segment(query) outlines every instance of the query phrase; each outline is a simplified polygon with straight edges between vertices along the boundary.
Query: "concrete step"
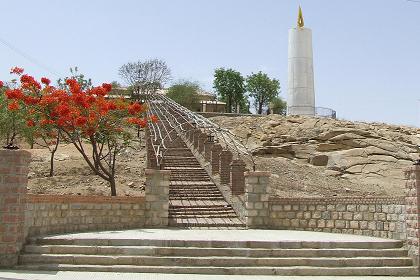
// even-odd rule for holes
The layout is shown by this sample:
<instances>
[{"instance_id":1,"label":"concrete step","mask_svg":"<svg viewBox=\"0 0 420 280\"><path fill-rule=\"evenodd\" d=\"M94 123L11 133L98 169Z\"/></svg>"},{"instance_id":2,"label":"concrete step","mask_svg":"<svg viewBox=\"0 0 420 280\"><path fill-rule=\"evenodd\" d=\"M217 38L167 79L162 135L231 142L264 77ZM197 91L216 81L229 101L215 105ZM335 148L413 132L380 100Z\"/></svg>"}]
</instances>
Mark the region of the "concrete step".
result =
<instances>
[{"instance_id":1,"label":"concrete step","mask_svg":"<svg viewBox=\"0 0 420 280\"><path fill-rule=\"evenodd\" d=\"M101 246L147 246L184 247L219 248L255 248L278 249L333 249L337 248L350 249L386 249L401 248L403 245L402 241L394 240L378 241L374 242L352 241L286 241L251 241L213 240L172 240L150 239L127 239L121 238L115 239L85 238L72 239L64 238L50 238L34 237L29 239L30 244L47 245L78 245Z\"/></svg>"},{"instance_id":2,"label":"concrete step","mask_svg":"<svg viewBox=\"0 0 420 280\"><path fill-rule=\"evenodd\" d=\"M80 271L103 272L162 273L197 274L241 275L280 275L289 276L293 275L300 276L404 276L414 276L418 275L417 268L413 267L336 267L332 268L324 267L323 268L306 266L307 267L210 267L206 266L200 267L176 266L143 266L121 265L114 265L110 266L104 265L89 265L55 264L40 264L36 265L20 265L15 268L24 270L67 271Z\"/></svg>"},{"instance_id":3,"label":"concrete step","mask_svg":"<svg viewBox=\"0 0 420 280\"><path fill-rule=\"evenodd\" d=\"M277 258L260 257L256 258L250 257L225 257L227 256L208 257L162 256L153 256L121 255L117 256L101 255L65 254L23 254L19 256L19 264L72 264L81 265L85 264L90 265L129 265L152 266L200 266L223 267L231 267L246 266L250 267L269 266L275 267L294 266L338 267L375 267L398 266L412 266L412 259L407 257L401 257L397 258L385 257L332 258L309 258L303 257L295 258L289 257L285 258L275 257Z\"/></svg>"},{"instance_id":4,"label":"concrete step","mask_svg":"<svg viewBox=\"0 0 420 280\"><path fill-rule=\"evenodd\" d=\"M348 257L407 257L407 250L401 248L391 249L297 249L276 249L244 248L208 248L188 247L184 248L176 247L135 246L95 246L61 245L25 245L24 252L30 254L82 254L93 255L97 254L102 255L143 255L166 256L222 256L255 257Z\"/></svg>"},{"instance_id":5,"label":"concrete step","mask_svg":"<svg viewBox=\"0 0 420 280\"><path fill-rule=\"evenodd\" d=\"M183 217L171 216L169 219L169 226L172 226L181 228L200 227L213 228L217 227L218 228L230 227L231 228L239 227L243 228L245 227L244 223L234 216L232 217L224 217L220 216L214 217L207 217L196 215L197 216Z\"/></svg>"}]
</instances>

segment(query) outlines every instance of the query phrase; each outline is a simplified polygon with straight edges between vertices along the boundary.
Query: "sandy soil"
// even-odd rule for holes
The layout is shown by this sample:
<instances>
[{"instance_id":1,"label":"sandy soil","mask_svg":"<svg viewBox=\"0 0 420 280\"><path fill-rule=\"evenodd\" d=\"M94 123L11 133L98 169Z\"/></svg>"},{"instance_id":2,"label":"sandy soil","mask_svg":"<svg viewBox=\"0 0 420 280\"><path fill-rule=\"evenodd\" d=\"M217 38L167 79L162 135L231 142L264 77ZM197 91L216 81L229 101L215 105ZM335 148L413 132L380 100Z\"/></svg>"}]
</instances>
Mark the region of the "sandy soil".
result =
<instances>
[{"instance_id":1,"label":"sandy soil","mask_svg":"<svg viewBox=\"0 0 420 280\"><path fill-rule=\"evenodd\" d=\"M77 150L73 145L60 145L55 156L55 161L54 176L49 178L49 170L50 164L49 160L50 156L48 149L28 149L32 154L32 161L30 165L28 188L29 193L40 194L49 194L98 195L110 195L110 188L105 180L94 174ZM117 184L117 196L143 196L145 180L144 172L145 162L145 150L144 145L138 144L133 148L129 148L121 153L117 161L117 174L116 178Z\"/></svg>"}]
</instances>

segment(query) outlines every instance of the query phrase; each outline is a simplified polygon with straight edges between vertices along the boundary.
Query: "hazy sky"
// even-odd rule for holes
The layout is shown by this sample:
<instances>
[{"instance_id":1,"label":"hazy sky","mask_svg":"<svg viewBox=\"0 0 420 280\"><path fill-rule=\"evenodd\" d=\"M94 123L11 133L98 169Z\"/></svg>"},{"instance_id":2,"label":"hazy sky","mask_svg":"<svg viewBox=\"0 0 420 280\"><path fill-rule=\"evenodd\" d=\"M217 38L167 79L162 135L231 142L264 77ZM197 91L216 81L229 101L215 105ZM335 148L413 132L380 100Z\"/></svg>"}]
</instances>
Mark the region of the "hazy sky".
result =
<instances>
[{"instance_id":1,"label":"hazy sky","mask_svg":"<svg viewBox=\"0 0 420 280\"><path fill-rule=\"evenodd\" d=\"M313 37L316 105L336 109L339 118L354 120L385 122L420 126L420 3L403 0L289 0L121 0L117 1L93 0L53 0L21 1L0 0L0 80L9 80L9 68L16 65L24 67L28 72L38 77L46 75L54 79L67 75L69 67L76 66L96 83L119 80L118 68L126 62L155 57L166 60L172 71L174 79L189 79L197 81L207 90L212 90L213 70L218 67L231 67L247 75L261 70L280 80L282 88L281 96L285 99L287 92L287 57L288 29L296 24L298 4L302 5L306 26L312 29ZM30 56L29 60L5 46L5 42ZM39 64L31 63L34 58Z\"/></svg>"}]
</instances>

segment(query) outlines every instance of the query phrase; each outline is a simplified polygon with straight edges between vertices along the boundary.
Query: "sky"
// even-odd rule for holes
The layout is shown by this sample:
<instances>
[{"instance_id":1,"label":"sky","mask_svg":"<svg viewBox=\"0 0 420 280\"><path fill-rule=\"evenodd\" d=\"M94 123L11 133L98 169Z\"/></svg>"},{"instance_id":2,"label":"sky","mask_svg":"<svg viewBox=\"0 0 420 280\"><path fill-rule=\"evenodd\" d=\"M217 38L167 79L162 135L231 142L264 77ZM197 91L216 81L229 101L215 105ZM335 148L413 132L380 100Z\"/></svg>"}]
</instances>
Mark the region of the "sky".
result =
<instances>
[{"instance_id":1,"label":"sky","mask_svg":"<svg viewBox=\"0 0 420 280\"><path fill-rule=\"evenodd\" d=\"M199 82L204 89L212 91L213 73L217 67L233 68L245 76L261 71L280 81L282 99L287 98L287 63L288 29L296 25L298 5L302 5L305 27L312 29L313 41L316 106L327 107L337 110L337 118L356 121L381 122L403 125L420 126L420 2L401 0L200 0L53 0L21 1L0 0L0 80L6 81L10 79L9 71L12 66L20 66L36 77L48 76L53 80L69 75L69 68L76 66L96 83L115 81L123 82L118 75L118 68L125 63L152 58L164 59L171 69L174 82L185 79Z\"/></svg>"}]
</instances>

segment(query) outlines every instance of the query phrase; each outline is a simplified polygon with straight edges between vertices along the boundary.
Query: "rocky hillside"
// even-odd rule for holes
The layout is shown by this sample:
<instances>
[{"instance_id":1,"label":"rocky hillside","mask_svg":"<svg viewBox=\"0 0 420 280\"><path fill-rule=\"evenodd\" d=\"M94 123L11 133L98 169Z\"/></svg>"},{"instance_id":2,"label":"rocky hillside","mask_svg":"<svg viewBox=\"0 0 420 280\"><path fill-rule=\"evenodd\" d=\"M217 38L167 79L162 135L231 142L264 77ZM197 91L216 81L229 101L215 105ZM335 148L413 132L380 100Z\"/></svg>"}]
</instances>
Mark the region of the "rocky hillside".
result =
<instances>
[{"instance_id":1,"label":"rocky hillside","mask_svg":"<svg viewBox=\"0 0 420 280\"><path fill-rule=\"evenodd\" d=\"M267 169L273 172L273 186L279 195L318 195L322 196L335 195L403 195L404 182L403 177L403 169L419 158L420 130L412 127L398 126L376 123L367 123L318 118L293 116L289 117L271 115L264 117L216 117L211 119L222 126L229 129L246 143L256 157L259 164L258 169Z\"/></svg>"}]
</instances>

